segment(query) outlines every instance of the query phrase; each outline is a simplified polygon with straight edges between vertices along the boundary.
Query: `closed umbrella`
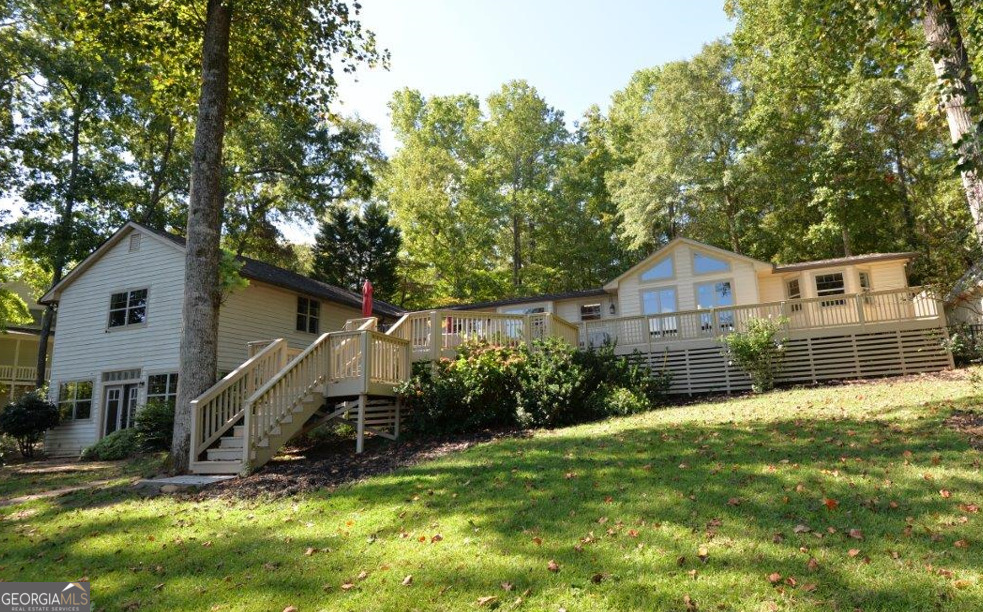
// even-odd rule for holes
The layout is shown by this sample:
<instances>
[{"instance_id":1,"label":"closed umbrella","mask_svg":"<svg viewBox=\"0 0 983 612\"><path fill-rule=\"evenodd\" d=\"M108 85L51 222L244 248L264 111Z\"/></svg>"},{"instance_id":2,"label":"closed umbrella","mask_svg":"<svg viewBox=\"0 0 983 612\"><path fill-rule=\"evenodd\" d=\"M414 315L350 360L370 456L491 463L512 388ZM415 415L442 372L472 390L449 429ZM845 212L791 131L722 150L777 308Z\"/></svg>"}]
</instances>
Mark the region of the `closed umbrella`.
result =
<instances>
[{"instance_id":1,"label":"closed umbrella","mask_svg":"<svg viewBox=\"0 0 983 612\"><path fill-rule=\"evenodd\" d=\"M362 313L363 317L368 317L372 316L373 308L373 287L370 281L366 280L362 289Z\"/></svg>"}]
</instances>

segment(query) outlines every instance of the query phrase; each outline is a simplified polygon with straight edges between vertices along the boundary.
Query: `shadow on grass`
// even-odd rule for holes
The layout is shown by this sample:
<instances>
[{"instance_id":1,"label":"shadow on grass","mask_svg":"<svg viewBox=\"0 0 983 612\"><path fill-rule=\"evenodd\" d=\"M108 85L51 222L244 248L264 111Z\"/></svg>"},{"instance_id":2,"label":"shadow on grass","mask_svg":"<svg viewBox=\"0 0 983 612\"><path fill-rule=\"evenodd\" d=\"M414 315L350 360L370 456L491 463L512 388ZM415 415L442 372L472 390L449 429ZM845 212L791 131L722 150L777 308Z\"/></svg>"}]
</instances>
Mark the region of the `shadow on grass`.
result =
<instances>
[{"instance_id":1,"label":"shadow on grass","mask_svg":"<svg viewBox=\"0 0 983 612\"><path fill-rule=\"evenodd\" d=\"M684 609L684 594L706 609L747 610L772 605L799 609L970 610L983 608L978 555L983 533L971 505L981 505L980 453L969 448L964 437L941 426L941 418L956 405L949 402L920 408L939 417L900 421L889 418L908 407L886 408L872 420L844 418L709 423L690 421L663 427L600 424L492 443L352 486L290 500L138 502L128 490L79 493L55 500L24 521L2 521L1 577L12 581L106 576L93 596L100 605L116 609L138 600L144 608L195 609L217 605L269 609L299 600L325 609L462 609L480 597L495 594L508 603L522 592L529 609ZM32 534L34 526L57 522L57 529ZM413 588L399 586L405 574L414 574ZM361 569L370 573L363 583L354 579ZM559 572L548 571L549 560L557 561Z\"/></svg>"}]
</instances>

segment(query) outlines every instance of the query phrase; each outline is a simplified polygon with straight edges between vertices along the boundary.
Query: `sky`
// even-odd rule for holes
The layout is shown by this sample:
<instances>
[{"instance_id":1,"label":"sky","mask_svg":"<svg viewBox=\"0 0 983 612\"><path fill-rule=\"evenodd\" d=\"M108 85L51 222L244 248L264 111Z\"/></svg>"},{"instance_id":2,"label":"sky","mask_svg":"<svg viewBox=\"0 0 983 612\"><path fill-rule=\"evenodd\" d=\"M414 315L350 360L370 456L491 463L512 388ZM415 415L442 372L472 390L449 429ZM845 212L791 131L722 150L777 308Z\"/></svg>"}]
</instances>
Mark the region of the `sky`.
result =
<instances>
[{"instance_id":1,"label":"sky","mask_svg":"<svg viewBox=\"0 0 983 612\"><path fill-rule=\"evenodd\" d=\"M732 32L732 24L724 14L721 0L362 0L362 24L376 34L378 45L391 51L390 70L362 69L354 79L341 82L337 112L358 115L379 127L383 149L391 155L397 146L390 129L387 105L393 92L407 86L421 91L425 96L472 93L483 99L511 79L526 79L551 106L563 111L570 126L594 103L606 110L612 94L626 85L635 70L693 56L705 44Z\"/></svg>"},{"instance_id":2,"label":"sky","mask_svg":"<svg viewBox=\"0 0 983 612\"><path fill-rule=\"evenodd\" d=\"M341 74L335 113L359 116L379 127L382 147L387 154L393 154L397 145L392 133L387 105L395 91L407 87L420 90L425 96L471 93L483 99L509 80L526 79L550 105L564 112L569 128L593 103L606 110L613 92L623 88L636 70L694 56L704 44L731 33L732 26L723 11L721 0L361 0L363 25L376 34L378 46L391 52L390 70L361 68L353 77ZM312 243L315 227L288 225L281 228L289 241ZM16 213L19 206L9 200L0 200L0 208Z\"/></svg>"}]
</instances>

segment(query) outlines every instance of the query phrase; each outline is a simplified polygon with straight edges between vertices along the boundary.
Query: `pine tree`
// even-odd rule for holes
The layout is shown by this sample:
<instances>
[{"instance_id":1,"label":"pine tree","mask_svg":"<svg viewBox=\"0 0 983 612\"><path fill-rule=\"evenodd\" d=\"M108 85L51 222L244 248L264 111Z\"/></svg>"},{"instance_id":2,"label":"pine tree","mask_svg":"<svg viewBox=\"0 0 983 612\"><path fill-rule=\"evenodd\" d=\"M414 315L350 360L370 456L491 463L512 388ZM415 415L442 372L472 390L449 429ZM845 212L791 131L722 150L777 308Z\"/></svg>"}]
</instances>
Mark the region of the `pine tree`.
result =
<instances>
[{"instance_id":1,"label":"pine tree","mask_svg":"<svg viewBox=\"0 0 983 612\"><path fill-rule=\"evenodd\" d=\"M337 205L332 208L320 225L313 249L313 278L329 284L357 291L363 268L360 253L364 252L362 237L361 220L344 205Z\"/></svg>"},{"instance_id":2,"label":"pine tree","mask_svg":"<svg viewBox=\"0 0 983 612\"><path fill-rule=\"evenodd\" d=\"M361 226L362 243L363 277L368 279L373 283L375 294L380 299L389 300L396 296L399 287L398 264L398 256L402 243L402 238L399 229L390 224L390 218L386 208L373 201L363 211Z\"/></svg>"}]
</instances>

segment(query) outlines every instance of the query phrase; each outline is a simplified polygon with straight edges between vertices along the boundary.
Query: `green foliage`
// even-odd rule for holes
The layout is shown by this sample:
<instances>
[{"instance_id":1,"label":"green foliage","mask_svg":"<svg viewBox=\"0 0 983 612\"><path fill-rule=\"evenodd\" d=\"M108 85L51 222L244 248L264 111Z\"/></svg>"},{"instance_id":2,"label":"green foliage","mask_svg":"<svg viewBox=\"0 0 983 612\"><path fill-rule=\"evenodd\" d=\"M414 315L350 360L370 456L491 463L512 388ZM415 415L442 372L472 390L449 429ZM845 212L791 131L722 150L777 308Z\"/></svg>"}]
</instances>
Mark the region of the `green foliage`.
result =
<instances>
[{"instance_id":1,"label":"green foliage","mask_svg":"<svg viewBox=\"0 0 983 612\"><path fill-rule=\"evenodd\" d=\"M113 461L131 458L138 454L140 450L140 442L137 431L131 427L126 429L118 430L104 437L94 444L84 449L81 454L80 459L84 461Z\"/></svg>"},{"instance_id":2,"label":"green foliage","mask_svg":"<svg viewBox=\"0 0 983 612\"><path fill-rule=\"evenodd\" d=\"M169 450L173 439L174 419L175 408L172 402L157 400L151 400L136 412L134 424L139 450L146 453Z\"/></svg>"},{"instance_id":3,"label":"green foliage","mask_svg":"<svg viewBox=\"0 0 983 612\"><path fill-rule=\"evenodd\" d=\"M722 338L730 360L751 377L752 389L755 393L762 393L770 390L774 387L775 377L782 368L785 349L784 340L781 335L787 320L781 318L753 318L747 321L745 330L734 332Z\"/></svg>"},{"instance_id":4,"label":"green foliage","mask_svg":"<svg viewBox=\"0 0 983 612\"><path fill-rule=\"evenodd\" d=\"M482 341L472 341L461 346L456 358L442 360L436 364L417 364L413 378L399 390L412 416L411 427L417 431L430 433L472 431L488 428L515 427L525 428L552 427L589 421L613 414L623 414L653 407L664 401L668 388L668 375L652 375L615 355L612 347L589 351L577 350L556 339L536 343L533 351L526 347L506 348L492 346Z\"/></svg>"},{"instance_id":5,"label":"green foliage","mask_svg":"<svg viewBox=\"0 0 983 612\"><path fill-rule=\"evenodd\" d=\"M36 446L42 439L45 431L58 425L60 419L57 407L45 399L37 392L31 392L20 397L16 402L9 404L0 410L0 434L6 435L15 440L21 453L25 457L34 457Z\"/></svg>"},{"instance_id":6,"label":"green foliage","mask_svg":"<svg viewBox=\"0 0 983 612\"><path fill-rule=\"evenodd\" d=\"M391 224L388 212L380 203L373 201L366 205L359 215L355 215L347 206L340 204L333 207L320 225L313 249L313 262L311 275L318 280L359 293L366 278L372 282L375 296L386 301L397 298L400 282L397 270L399 253L402 242L400 231Z\"/></svg>"}]
</instances>

